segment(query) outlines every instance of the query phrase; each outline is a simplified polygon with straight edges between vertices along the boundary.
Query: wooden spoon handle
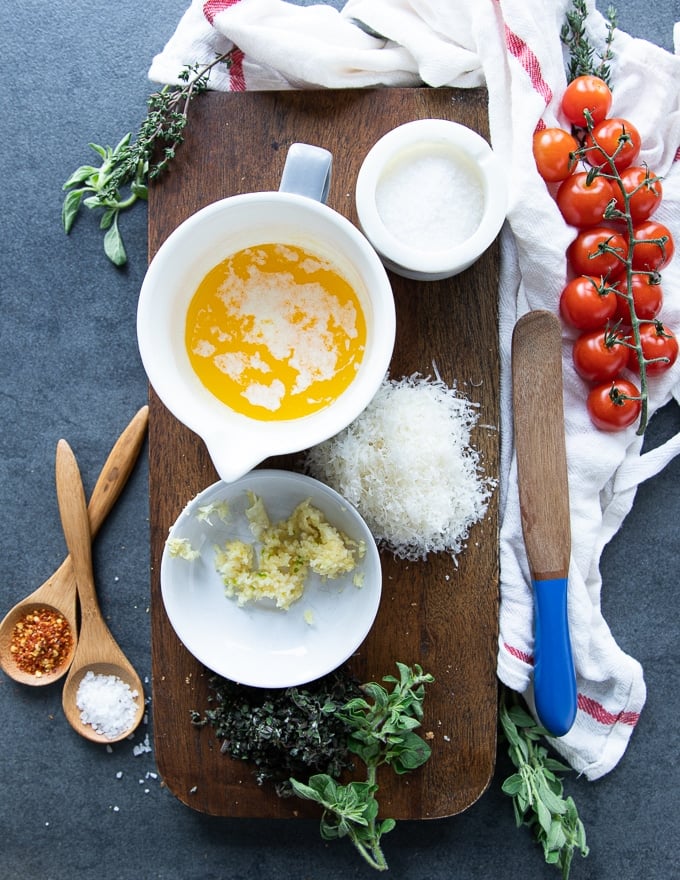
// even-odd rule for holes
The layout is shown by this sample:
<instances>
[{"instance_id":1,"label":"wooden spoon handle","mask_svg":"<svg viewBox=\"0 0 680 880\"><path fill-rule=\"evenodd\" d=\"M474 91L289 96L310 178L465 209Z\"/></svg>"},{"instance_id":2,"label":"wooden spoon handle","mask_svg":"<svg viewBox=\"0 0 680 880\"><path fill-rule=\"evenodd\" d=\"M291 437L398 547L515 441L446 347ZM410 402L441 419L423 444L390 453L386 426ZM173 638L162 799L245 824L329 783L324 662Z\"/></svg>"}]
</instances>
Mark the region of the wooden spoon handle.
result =
<instances>
[{"instance_id":1,"label":"wooden spoon handle","mask_svg":"<svg viewBox=\"0 0 680 880\"><path fill-rule=\"evenodd\" d=\"M72 450L66 440L60 439L57 444L56 461L56 484L59 509L63 530L72 564L83 615L98 611L93 575L91 537L86 500L79 467Z\"/></svg>"},{"instance_id":2,"label":"wooden spoon handle","mask_svg":"<svg viewBox=\"0 0 680 880\"><path fill-rule=\"evenodd\" d=\"M93 490L88 507L91 536L95 535L118 498L135 464L143 442L148 423L149 406L144 406L136 414L113 446Z\"/></svg>"}]
</instances>

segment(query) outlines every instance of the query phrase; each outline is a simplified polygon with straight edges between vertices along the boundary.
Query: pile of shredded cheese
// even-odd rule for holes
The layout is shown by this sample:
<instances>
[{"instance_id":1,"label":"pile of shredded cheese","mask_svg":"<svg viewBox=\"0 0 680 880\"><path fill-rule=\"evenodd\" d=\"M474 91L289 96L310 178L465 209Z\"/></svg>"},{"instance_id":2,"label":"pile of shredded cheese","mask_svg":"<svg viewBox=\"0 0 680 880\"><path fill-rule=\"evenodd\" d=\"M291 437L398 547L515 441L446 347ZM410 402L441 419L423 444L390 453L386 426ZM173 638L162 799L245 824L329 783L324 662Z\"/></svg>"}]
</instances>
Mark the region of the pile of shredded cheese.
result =
<instances>
[{"instance_id":1,"label":"pile of shredded cheese","mask_svg":"<svg viewBox=\"0 0 680 880\"><path fill-rule=\"evenodd\" d=\"M438 378L434 380L416 375L398 380L385 379L373 400L358 418L339 434L308 451L306 466L311 475L327 483L357 507L378 543L399 558L411 560L425 559L429 553L447 551L455 558L463 548L471 526L484 517L496 482L485 476L479 462L479 454L470 444L471 430L479 416L473 405Z\"/></svg>"}]
</instances>

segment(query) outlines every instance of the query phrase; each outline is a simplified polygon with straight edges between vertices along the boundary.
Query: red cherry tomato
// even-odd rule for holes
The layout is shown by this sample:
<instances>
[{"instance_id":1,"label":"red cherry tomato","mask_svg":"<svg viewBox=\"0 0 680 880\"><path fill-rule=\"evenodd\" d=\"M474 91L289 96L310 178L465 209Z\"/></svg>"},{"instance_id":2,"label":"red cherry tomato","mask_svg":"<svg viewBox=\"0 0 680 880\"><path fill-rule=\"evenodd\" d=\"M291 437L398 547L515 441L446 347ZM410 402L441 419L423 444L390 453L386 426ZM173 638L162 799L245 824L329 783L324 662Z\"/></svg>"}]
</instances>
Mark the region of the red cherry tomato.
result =
<instances>
[{"instance_id":1,"label":"red cherry tomato","mask_svg":"<svg viewBox=\"0 0 680 880\"><path fill-rule=\"evenodd\" d=\"M636 317L643 320L650 320L656 317L663 304L663 293L661 285L655 276L644 273L633 273L631 277L631 290ZM614 319L620 320L622 325L630 326L631 318L628 300L620 295L616 295L617 304ZM614 286L626 295L627 292L627 279L619 279Z\"/></svg>"},{"instance_id":2,"label":"red cherry tomato","mask_svg":"<svg viewBox=\"0 0 680 880\"><path fill-rule=\"evenodd\" d=\"M546 182L554 182L563 180L570 175L576 166L577 160L574 155L579 146L575 138L568 132L559 128L547 128L535 133L533 137L533 153L538 172Z\"/></svg>"},{"instance_id":3,"label":"red cherry tomato","mask_svg":"<svg viewBox=\"0 0 680 880\"><path fill-rule=\"evenodd\" d=\"M648 376L657 375L669 369L675 362L678 356L678 344L675 334L666 326L660 322L653 322L640 325L640 338L642 353L647 363L645 368ZM634 371L639 371L639 366L636 349L631 349L629 356L629 368Z\"/></svg>"},{"instance_id":4,"label":"red cherry tomato","mask_svg":"<svg viewBox=\"0 0 680 880\"><path fill-rule=\"evenodd\" d=\"M664 225L652 220L648 220L634 226L633 231L633 236L636 242L633 246L632 263L634 271L658 271L668 264L674 256L674 240L668 228Z\"/></svg>"},{"instance_id":5,"label":"red cherry tomato","mask_svg":"<svg viewBox=\"0 0 680 880\"><path fill-rule=\"evenodd\" d=\"M596 227L582 230L568 248L567 255L570 264L577 275L590 275L615 278L623 272L628 250L627 243L623 235L607 227Z\"/></svg>"},{"instance_id":6,"label":"red cherry tomato","mask_svg":"<svg viewBox=\"0 0 680 880\"><path fill-rule=\"evenodd\" d=\"M662 200L663 190L661 181L645 167L639 166L632 166L623 170L620 175L621 183L628 197L628 209L634 222L645 220L654 212ZM621 212L625 211L624 197L620 187L614 183L612 187L617 207Z\"/></svg>"},{"instance_id":7,"label":"red cherry tomato","mask_svg":"<svg viewBox=\"0 0 680 880\"><path fill-rule=\"evenodd\" d=\"M631 425L638 419L641 409L640 392L636 385L625 379L617 378L613 381L604 383L597 386L590 391L587 400L587 408L591 419L594 425L601 430L612 432L621 430Z\"/></svg>"},{"instance_id":8,"label":"red cherry tomato","mask_svg":"<svg viewBox=\"0 0 680 880\"><path fill-rule=\"evenodd\" d=\"M610 110L612 102L612 93L608 86L601 78L591 75L584 75L576 78L567 86L562 99L562 110L567 119L574 125L582 128L586 128L585 108L589 111L594 126L606 118Z\"/></svg>"},{"instance_id":9,"label":"red cherry tomato","mask_svg":"<svg viewBox=\"0 0 680 880\"><path fill-rule=\"evenodd\" d=\"M595 167L608 167L607 157L613 160L616 169L620 172L631 165L638 157L641 146L641 139L638 131L633 124L624 119L616 117L607 119L595 126L585 139L585 147L588 148L585 157L587 162Z\"/></svg>"},{"instance_id":10,"label":"red cherry tomato","mask_svg":"<svg viewBox=\"0 0 680 880\"><path fill-rule=\"evenodd\" d=\"M606 330L600 329L581 334L574 342L572 353L574 366L578 374L585 380L591 382L603 382L613 379L628 365L629 349L626 344L622 341L623 337Z\"/></svg>"},{"instance_id":11,"label":"red cherry tomato","mask_svg":"<svg viewBox=\"0 0 680 880\"><path fill-rule=\"evenodd\" d=\"M599 278L581 275L571 280L562 291L559 304L561 316L566 323L579 330L595 330L604 326L616 313L619 297L613 288L607 287Z\"/></svg>"},{"instance_id":12,"label":"red cherry tomato","mask_svg":"<svg viewBox=\"0 0 680 880\"><path fill-rule=\"evenodd\" d=\"M597 174L591 181L587 172L578 172L571 175L561 183L556 195L556 200L563 217L568 224L580 228L598 225L602 222L607 205L615 199L614 188L608 179Z\"/></svg>"}]
</instances>

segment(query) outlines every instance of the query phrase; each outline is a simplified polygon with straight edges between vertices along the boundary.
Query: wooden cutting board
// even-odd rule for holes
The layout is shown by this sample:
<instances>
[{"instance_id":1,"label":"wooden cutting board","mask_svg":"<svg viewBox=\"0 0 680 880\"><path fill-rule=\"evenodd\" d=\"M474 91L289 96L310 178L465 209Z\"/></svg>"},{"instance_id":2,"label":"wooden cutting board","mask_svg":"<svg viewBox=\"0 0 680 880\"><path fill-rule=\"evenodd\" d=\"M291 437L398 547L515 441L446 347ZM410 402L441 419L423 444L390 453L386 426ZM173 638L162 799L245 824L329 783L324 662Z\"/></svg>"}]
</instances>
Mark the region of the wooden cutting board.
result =
<instances>
[{"instance_id":1,"label":"wooden cutting board","mask_svg":"<svg viewBox=\"0 0 680 880\"><path fill-rule=\"evenodd\" d=\"M431 734L432 758L423 768L399 780L388 771L379 777L381 814L399 819L432 818L455 814L470 806L485 790L493 773L496 752L497 702L496 666L499 568L497 497L493 498L485 520L475 526L457 565L446 555L431 556L426 562L407 563L383 553L384 584L381 607L374 628L351 663L351 671L364 682L395 672L395 662L419 663L436 678L426 697L423 733ZM418 118L442 118L460 121L488 138L487 97L484 90L414 89L203 94L192 106L186 140L168 174L149 191L149 258L178 224L206 204L226 196L254 190L277 189L288 145L301 141L329 148L335 157L328 204L355 222L354 183L363 157L376 140L394 126ZM156 761L165 784L184 804L213 815L240 817L317 816L315 805L293 798L281 800L270 790L256 786L248 766L223 755L211 728L196 729L190 722L191 710L203 711L208 705L208 672L184 649L166 617L160 592L160 562L168 530L189 500L217 478L202 441L173 418L150 388L149 466L150 470L152 701ZM473 437L487 475L499 475L499 361L497 315L498 249L494 244L472 268L450 280L423 284L391 276L397 311L397 339L391 369L391 377L438 372L479 405L479 421ZM268 466L300 468L299 456L267 461Z\"/></svg>"}]
</instances>

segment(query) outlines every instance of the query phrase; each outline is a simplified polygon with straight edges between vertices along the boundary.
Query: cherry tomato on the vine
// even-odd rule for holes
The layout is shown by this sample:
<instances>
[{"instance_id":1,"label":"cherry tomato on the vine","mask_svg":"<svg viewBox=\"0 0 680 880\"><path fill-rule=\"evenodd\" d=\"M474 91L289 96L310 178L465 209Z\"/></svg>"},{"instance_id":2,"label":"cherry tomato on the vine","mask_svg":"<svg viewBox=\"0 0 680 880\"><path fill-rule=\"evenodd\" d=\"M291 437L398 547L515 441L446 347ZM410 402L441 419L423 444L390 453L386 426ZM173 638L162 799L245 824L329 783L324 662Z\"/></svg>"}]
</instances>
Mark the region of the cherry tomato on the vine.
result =
<instances>
[{"instance_id":1,"label":"cherry tomato on the vine","mask_svg":"<svg viewBox=\"0 0 680 880\"><path fill-rule=\"evenodd\" d=\"M587 400L587 408L591 419L594 425L601 430L612 432L621 430L633 424L639 417L641 409L640 391L634 383L622 378L616 378L615 380L598 385L590 391Z\"/></svg>"},{"instance_id":2,"label":"cherry tomato on the vine","mask_svg":"<svg viewBox=\"0 0 680 880\"><path fill-rule=\"evenodd\" d=\"M635 126L627 120L617 117L606 119L594 127L591 133L586 136L585 143L587 150L585 154L586 161L594 167L609 167L606 157L612 158L616 169L620 172L631 165L638 157L641 146L641 137Z\"/></svg>"},{"instance_id":3,"label":"cherry tomato on the vine","mask_svg":"<svg viewBox=\"0 0 680 880\"><path fill-rule=\"evenodd\" d=\"M636 316L643 320L650 320L656 317L663 304L663 294L662 287L657 277L644 273L633 273L631 277L631 291ZM631 318L628 300L624 296L616 295L616 307L615 318L621 321L622 325L631 326ZM614 285L625 295L628 291L627 281L625 278L620 280Z\"/></svg>"},{"instance_id":4,"label":"cherry tomato on the vine","mask_svg":"<svg viewBox=\"0 0 680 880\"><path fill-rule=\"evenodd\" d=\"M576 166L577 160L574 155L579 148L578 142L570 133L560 128L546 128L535 133L533 137L533 153L538 172L546 182L555 182L563 180L570 175Z\"/></svg>"},{"instance_id":5,"label":"cherry tomato on the vine","mask_svg":"<svg viewBox=\"0 0 680 880\"><path fill-rule=\"evenodd\" d=\"M653 220L648 220L633 226L633 236L636 242L633 246L632 263L634 271L658 271L668 264L673 258L675 249L673 237L666 226Z\"/></svg>"},{"instance_id":6,"label":"cherry tomato on the vine","mask_svg":"<svg viewBox=\"0 0 680 880\"><path fill-rule=\"evenodd\" d=\"M614 188L608 179L598 174L590 180L587 172L578 172L571 175L561 183L556 195L556 200L561 213L567 223L578 228L583 228L596 225L602 222L605 210L608 204L615 199Z\"/></svg>"},{"instance_id":7,"label":"cherry tomato on the vine","mask_svg":"<svg viewBox=\"0 0 680 880\"><path fill-rule=\"evenodd\" d=\"M615 277L621 274L624 269L628 251L627 242L623 235L607 227L600 226L582 230L568 248L567 255L570 264L577 275L590 275L606 277Z\"/></svg>"},{"instance_id":8,"label":"cherry tomato on the vine","mask_svg":"<svg viewBox=\"0 0 680 880\"><path fill-rule=\"evenodd\" d=\"M628 196L628 210L634 222L645 220L655 211L662 199L663 191L661 181L645 167L639 166L630 166L620 173L621 184ZM612 187L617 207L621 212L625 211L624 197L620 187L614 183Z\"/></svg>"},{"instance_id":9,"label":"cherry tomato on the vine","mask_svg":"<svg viewBox=\"0 0 680 880\"><path fill-rule=\"evenodd\" d=\"M586 120L583 109L588 109L594 126L606 118L610 110L612 102L612 94L608 85L600 78L593 75L582 75L570 82L564 93L561 104L563 113L572 124L582 128L586 128Z\"/></svg>"},{"instance_id":10,"label":"cherry tomato on the vine","mask_svg":"<svg viewBox=\"0 0 680 880\"><path fill-rule=\"evenodd\" d=\"M618 304L619 297L614 289L603 283L602 279L589 276L581 275L569 281L561 293L559 306L561 315L564 321L571 326L580 330L594 330L604 327L607 321L614 317Z\"/></svg>"},{"instance_id":11,"label":"cherry tomato on the vine","mask_svg":"<svg viewBox=\"0 0 680 880\"><path fill-rule=\"evenodd\" d=\"M573 363L577 373L585 380L591 382L603 382L613 379L628 365L629 347L622 341L623 337L604 329L582 333L575 341L572 350Z\"/></svg>"},{"instance_id":12,"label":"cherry tomato on the vine","mask_svg":"<svg viewBox=\"0 0 680 880\"><path fill-rule=\"evenodd\" d=\"M650 361L645 367L647 375L657 375L669 369L675 362L678 356L678 344L675 334L666 326L660 322L643 323L640 327L640 339L642 352L645 360ZM636 348L630 350L629 368L634 371L638 371L639 367ZM655 360L659 358L664 360Z\"/></svg>"}]
</instances>

